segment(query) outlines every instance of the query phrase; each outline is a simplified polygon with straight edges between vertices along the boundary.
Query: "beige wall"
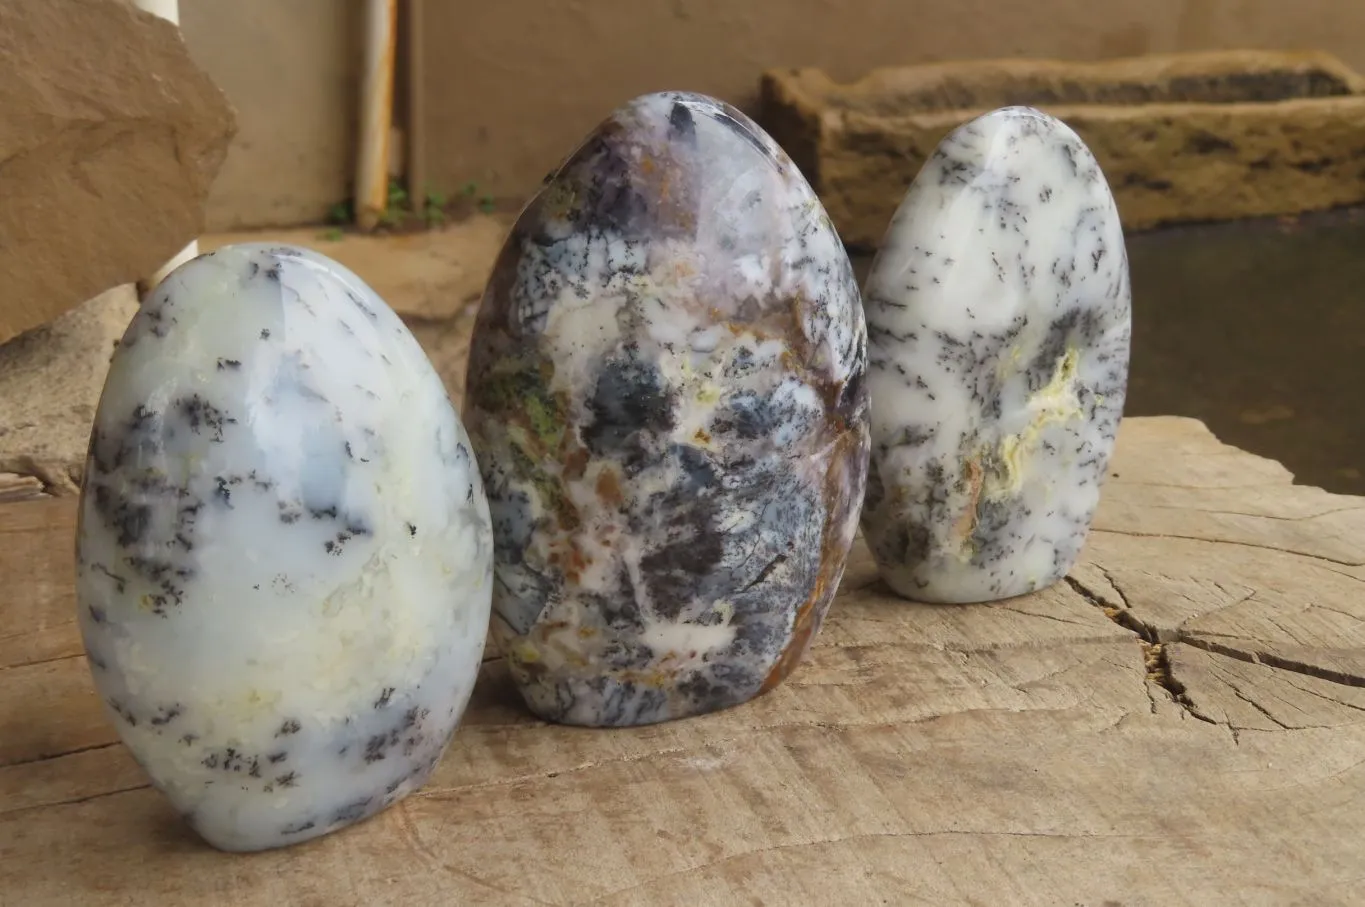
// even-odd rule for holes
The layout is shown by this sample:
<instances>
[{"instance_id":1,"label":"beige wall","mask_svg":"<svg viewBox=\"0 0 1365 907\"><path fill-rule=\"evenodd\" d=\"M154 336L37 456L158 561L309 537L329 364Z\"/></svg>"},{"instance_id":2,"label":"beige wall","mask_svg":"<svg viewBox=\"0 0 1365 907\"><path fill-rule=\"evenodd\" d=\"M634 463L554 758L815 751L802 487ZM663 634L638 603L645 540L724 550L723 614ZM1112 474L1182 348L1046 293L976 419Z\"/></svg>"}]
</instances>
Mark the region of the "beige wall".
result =
<instances>
[{"instance_id":1,"label":"beige wall","mask_svg":"<svg viewBox=\"0 0 1365 907\"><path fill-rule=\"evenodd\" d=\"M761 70L771 67L817 65L841 81L854 79L873 67L943 59L1005 56L1104 57L1160 51L1246 47L1330 50L1365 71L1365 0L1024 0L502 0L474 3L457 0L426 0L423 150L429 181L447 190L473 179L498 195L525 195L613 107L639 93L664 89L688 89L714 94L751 109Z\"/></svg>"},{"instance_id":2,"label":"beige wall","mask_svg":"<svg viewBox=\"0 0 1365 907\"><path fill-rule=\"evenodd\" d=\"M1019 55L1087 58L1189 49L1246 47L1327 49L1365 72L1365 0L975 0L419 0L424 4L421 151L428 183L447 192L472 181L498 196L523 197L613 107L642 92L672 88L710 92L752 110L760 72L769 67L815 65L846 81L879 66L945 59ZM209 200L211 230L320 222L333 204L351 195L361 43L361 0L180 0L182 26L192 54L226 93L238 112L240 130Z\"/></svg>"},{"instance_id":3,"label":"beige wall","mask_svg":"<svg viewBox=\"0 0 1365 907\"><path fill-rule=\"evenodd\" d=\"M179 0L182 30L192 55L223 90L237 111L239 131L213 188L208 207L209 230L322 222L331 206L351 195L361 53L361 4L356 0Z\"/></svg>"}]
</instances>

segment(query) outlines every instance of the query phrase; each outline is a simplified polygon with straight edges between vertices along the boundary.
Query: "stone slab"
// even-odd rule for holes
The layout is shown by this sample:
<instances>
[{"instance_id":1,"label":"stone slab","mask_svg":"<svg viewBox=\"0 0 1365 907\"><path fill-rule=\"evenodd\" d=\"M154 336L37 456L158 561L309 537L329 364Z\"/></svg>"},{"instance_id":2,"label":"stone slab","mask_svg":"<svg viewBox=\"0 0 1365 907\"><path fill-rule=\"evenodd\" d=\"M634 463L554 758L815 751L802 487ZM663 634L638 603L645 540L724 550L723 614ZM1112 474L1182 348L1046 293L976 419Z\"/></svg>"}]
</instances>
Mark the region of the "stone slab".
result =
<instances>
[{"instance_id":1,"label":"stone slab","mask_svg":"<svg viewBox=\"0 0 1365 907\"><path fill-rule=\"evenodd\" d=\"M78 493L92 421L115 345L138 308L135 286L126 284L107 291L45 325L0 346L0 472L24 476L30 489L35 480L46 494L63 495Z\"/></svg>"},{"instance_id":2,"label":"stone slab","mask_svg":"<svg viewBox=\"0 0 1365 907\"><path fill-rule=\"evenodd\" d=\"M0 343L51 320L111 287L147 278L203 230L205 200L235 130L234 115L225 97L191 58L176 26L121 0L0 0L0 233L0 271L6 282L0 301Z\"/></svg>"},{"instance_id":3,"label":"stone slab","mask_svg":"<svg viewBox=\"0 0 1365 907\"><path fill-rule=\"evenodd\" d=\"M838 84L818 69L772 70L762 76L760 121L810 178L846 244L855 249L873 249L881 240L906 189L941 139L965 122L1000 106L1033 105L1068 123L1095 153L1113 190L1126 229L1134 230L1172 223L1291 214L1365 202L1365 79L1328 54L1231 51L1138 57L1092 62L1011 59L941 63L878 70L851 84Z\"/></svg>"}]
</instances>

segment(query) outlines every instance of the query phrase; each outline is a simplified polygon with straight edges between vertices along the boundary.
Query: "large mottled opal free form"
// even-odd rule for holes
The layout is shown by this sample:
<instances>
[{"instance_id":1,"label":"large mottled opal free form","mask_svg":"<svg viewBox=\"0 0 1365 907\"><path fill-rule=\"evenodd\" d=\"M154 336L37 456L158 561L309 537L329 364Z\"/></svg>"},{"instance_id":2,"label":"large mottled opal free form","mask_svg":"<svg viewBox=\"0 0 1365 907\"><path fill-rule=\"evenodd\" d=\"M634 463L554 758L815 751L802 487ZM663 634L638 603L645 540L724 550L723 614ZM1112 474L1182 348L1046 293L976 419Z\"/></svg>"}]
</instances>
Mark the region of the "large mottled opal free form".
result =
<instances>
[{"instance_id":1,"label":"large mottled opal free form","mask_svg":"<svg viewBox=\"0 0 1365 907\"><path fill-rule=\"evenodd\" d=\"M1127 258L1118 212L1100 168L1081 140L1066 125L1031 108L997 110L962 126L944 139L920 172L895 216L866 283L873 443L862 527L885 581L901 596L934 603L997 600L1048 586L1063 577L1075 560L1089 529L1114 443L1126 389L1130 335L1130 293Z\"/></svg>"},{"instance_id":2,"label":"large mottled opal free form","mask_svg":"<svg viewBox=\"0 0 1365 907\"><path fill-rule=\"evenodd\" d=\"M204 255L175 270L145 302L117 348L95 419L81 503L78 548L79 621L96 686L132 755L201 837L222 850L259 850L311 839L368 817L421 787L446 747L471 695L487 634L492 587L492 536L486 499L467 438L437 374L401 320L358 277L321 255L298 248L242 245Z\"/></svg>"},{"instance_id":3,"label":"large mottled opal free form","mask_svg":"<svg viewBox=\"0 0 1365 907\"><path fill-rule=\"evenodd\" d=\"M474 331L465 413L489 495L497 544L493 632L532 711L551 722L620 727L680 718L740 704L777 685L796 665L819 628L843 573L864 489L867 457L866 333L851 265L811 187L760 127L729 105L694 94L662 93L641 97L617 110L574 152L520 216L495 266Z\"/></svg>"}]
</instances>

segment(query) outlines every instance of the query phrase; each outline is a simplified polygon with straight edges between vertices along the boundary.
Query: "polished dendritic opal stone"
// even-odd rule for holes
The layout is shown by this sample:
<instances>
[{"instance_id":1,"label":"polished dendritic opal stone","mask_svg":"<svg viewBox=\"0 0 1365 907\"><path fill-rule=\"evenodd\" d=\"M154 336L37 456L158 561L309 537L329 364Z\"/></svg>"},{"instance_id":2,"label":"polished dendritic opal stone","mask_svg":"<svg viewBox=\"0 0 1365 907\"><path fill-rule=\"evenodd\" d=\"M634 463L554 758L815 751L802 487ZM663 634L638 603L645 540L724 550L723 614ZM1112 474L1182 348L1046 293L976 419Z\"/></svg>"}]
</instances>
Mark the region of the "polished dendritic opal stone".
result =
<instances>
[{"instance_id":1,"label":"polished dendritic opal stone","mask_svg":"<svg viewBox=\"0 0 1365 907\"><path fill-rule=\"evenodd\" d=\"M79 621L94 681L123 740L150 778L206 841L224 850L254 851L311 839L373 815L421 786L444 751L472 693L486 637L492 594L492 533L486 498L465 432L428 358L393 311L354 274L315 252L287 247L243 244L202 256L176 269L143 304L115 352L93 428L80 509L77 549Z\"/></svg>"},{"instance_id":2,"label":"polished dendritic opal stone","mask_svg":"<svg viewBox=\"0 0 1365 907\"><path fill-rule=\"evenodd\" d=\"M942 141L911 186L880 248L866 285L873 445L862 528L885 580L900 595L921 601L964 602L1001 599L1045 587L1065 576L1081 550L1097 504L1124 405L1130 346L1130 285L1123 233L1115 203L1096 160L1070 127L1032 108L999 109L962 126Z\"/></svg>"},{"instance_id":3,"label":"polished dendritic opal stone","mask_svg":"<svg viewBox=\"0 0 1365 907\"><path fill-rule=\"evenodd\" d=\"M819 628L843 573L864 491L868 442L865 327L851 264L820 203L791 161L755 123L725 103L693 94L659 92L627 103L593 131L521 214L493 270L474 332L465 413L490 500L496 541L495 636L528 707L549 721L595 726L643 725L741 704L776 685L794 668Z\"/></svg>"}]
</instances>

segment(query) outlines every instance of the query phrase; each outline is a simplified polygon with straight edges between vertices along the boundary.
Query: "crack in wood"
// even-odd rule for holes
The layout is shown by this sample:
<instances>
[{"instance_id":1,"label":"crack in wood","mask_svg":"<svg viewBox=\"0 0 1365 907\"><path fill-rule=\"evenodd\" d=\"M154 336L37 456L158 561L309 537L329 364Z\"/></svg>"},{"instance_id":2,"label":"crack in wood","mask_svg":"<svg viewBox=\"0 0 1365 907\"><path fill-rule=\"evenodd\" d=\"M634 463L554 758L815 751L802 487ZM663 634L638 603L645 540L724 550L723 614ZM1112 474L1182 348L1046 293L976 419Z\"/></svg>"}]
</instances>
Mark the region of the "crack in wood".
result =
<instances>
[{"instance_id":1,"label":"crack in wood","mask_svg":"<svg viewBox=\"0 0 1365 907\"><path fill-rule=\"evenodd\" d=\"M44 657L40 657L32 660L6 663L0 663L0 676L4 672L50 664L85 657L84 651L77 651ZM5 636L0 636L0 643L7 643L30 634L13 634Z\"/></svg>"},{"instance_id":2,"label":"crack in wood","mask_svg":"<svg viewBox=\"0 0 1365 907\"><path fill-rule=\"evenodd\" d=\"M1041 641L1033 639L1015 640L1002 640L970 646L947 642L906 640L897 639L886 642L859 642L819 641L812 646L812 651L865 651L869 653L884 649L904 650L925 650L933 652L944 652L968 656L1007 652L1023 649L1034 649L1054 644L1054 641ZM1073 636L1064 641L1069 645L1100 644L1114 642L1116 638L1107 634ZM1022 611L1012 608L1001 608L1011 613L1032 617L1044 617L1045 615ZM1087 626L1078 622L1054 618L1049 619L1079 626ZM863 623L891 623L860 617L859 621Z\"/></svg>"},{"instance_id":3,"label":"crack in wood","mask_svg":"<svg viewBox=\"0 0 1365 907\"><path fill-rule=\"evenodd\" d=\"M1273 552L1279 554L1291 554L1312 560L1344 567L1358 568L1365 565L1365 561L1347 561L1298 549L1223 538L1212 538L1205 536L1176 534L1161 532L1146 532L1095 527L1093 531L1098 533L1137 538L1172 539L1241 547Z\"/></svg>"},{"instance_id":4,"label":"crack in wood","mask_svg":"<svg viewBox=\"0 0 1365 907\"><path fill-rule=\"evenodd\" d=\"M54 760L65 757L106 749L120 745L120 741L115 740L103 743L50 753L42 753L34 756L7 762L0 762L0 769L24 766Z\"/></svg>"},{"instance_id":5,"label":"crack in wood","mask_svg":"<svg viewBox=\"0 0 1365 907\"><path fill-rule=\"evenodd\" d=\"M1110 586L1119 597L1122 604L1125 609L1131 609L1131 604L1128 599L1126 594L1115 580L1110 570L1097 562L1094 566L1098 569Z\"/></svg>"},{"instance_id":6,"label":"crack in wood","mask_svg":"<svg viewBox=\"0 0 1365 907\"><path fill-rule=\"evenodd\" d=\"M1292 678L1286 678L1286 682L1296 690L1323 700L1327 702L1353 710L1365 712L1365 707L1344 701L1338 698L1334 698L1312 688L1293 681Z\"/></svg>"},{"instance_id":7,"label":"crack in wood","mask_svg":"<svg viewBox=\"0 0 1365 907\"><path fill-rule=\"evenodd\" d=\"M1128 608L1126 596L1120 591L1110 575L1103 569L1096 565L1125 603L1124 607L1120 608L1107 602L1077 578L1069 575L1064 578L1069 586L1091 604L1099 609L1113 622L1125 629L1138 635L1145 644L1154 645L1160 641L1155 629L1142 621Z\"/></svg>"},{"instance_id":8,"label":"crack in wood","mask_svg":"<svg viewBox=\"0 0 1365 907\"><path fill-rule=\"evenodd\" d=\"M1081 596L1105 613L1110 620L1137 635L1143 647L1148 679L1163 689L1184 711L1197 720L1228 728L1235 745L1240 745L1240 730L1229 720L1220 720L1202 711L1194 702L1185 686L1174 674L1167 648L1169 644L1182 643L1207 652L1239 661L1352 687L1365 687L1365 677L1306 663L1247 646L1256 646L1253 641L1237 636L1223 636L1241 643L1244 647L1216 642L1212 637L1220 634L1200 634L1186 630L1183 625L1163 630L1144 620L1131 610L1131 604L1125 592L1108 569L1098 564L1093 564L1125 605L1121 608L1109 603L1075 577L1067 576L1065 581ZM1236 685L1224 679L1232 694L1261 714L1277 728L1285 730L1299 729L1278 718ZM1218 611L1255 599L1254 590ZM1292 640L1294 636L1278 622L1272 621ZM1156 701L1152 699L1152 712L1156 714ZM1362 712L1365 708L1350 706ZM1226 592L1216 581L1215 586ZM1315 692L1320 698L1331 699Z\"/></svg>"},{"instance_id":9,"label":"crack in wood","mask_svg":"<svg viewBox=\"0 0 1365 907\"><path fill-rule=\"evenodd\" d=\"M1195 718L1213 724L1221 723L1201 713L1189 697L1186 688L1174 677L1168 655L1156 629L1140 620L1127 606L1127 598L1106 568L1095 565L1126 605L1122 608L1108 604L1076 578L1069 575L1065 578L1068 585L1086 600L1103 612L1111 621L1137 635L1142 648L1147 681L1146 688L1152 713L1157 714L1157 704L1150 687L1152 683L1164 690L1172 701L1179 705Z\"/></svg>"},{"instance_id":10,"label":"crack in wood","mask_svg":"<svg viewBox=\"0 0 1365 907\"><path fill-rule=\"evenodd\" d=\"M1216 642L1212 637L1235 639L1254 647L1255 641L1238 636L1186 630L1183 625L1164 631L1140 618L1132 611L1126 595L1109 571L1099 564L1093 564L1124 602L1126 609L1119 609L1107 603L1075 577L1066 576L1067 583L1088 601L1106 613L1115 623L1137 634L1149 645L1184 643L1211 653L1348 686L1365 688L1365 676L1340 671L1284 657L1258 647L1252 651ZM1213 611L1200 613L1201 618L1254 599L1256 594L1254 590L1245 596ZM1291 641L1296 639L1286 627L1271 619ZM1358 616L1336 609L1322 608L1361 620ZM1324 607L1311 604L1307 607Z\"/></svg>"},{"instance_id":11,"label":"crack in wood","mask_svg":"<svg viewBox=\"0 0 1365 907\"><path fill-rule=\"evenodd\" d=\"M1267 708L1245 693L1235 684L1223 677L1223 682L1232 692L1236 698L1250 706L1277 727L1284 730L1293 730L1316 726L1302 726L1288 724L1271 713ZM1229 724L1231 728L1231 720Z\"/></svg>"},{"instance_id":12,"label":"crack in wood","mask_svg":"<svg viewBox=\"0 0 1365 907\"><path fill-rule=\"evenodd\" d=\"M41 802L11 810L0 811L0 815L16 815L29 811L69 805L81 804L124 793L146 790L151 788L150 782L137 785L76 797Z\"/></svg>"},{"instance_id":13,"label":"crack in wood","mask_svg":"<svg viewBox=\"0 0 1365 907\"><path fill-rule=\"evenodd\" d=\"M1340 615L1348 618L1354 621L1365 623L1365 617L1339 608L1335 608L1325 605L1317 603L1309 603L1305 610L1311 609L1323 611Z\"/></svg>"},{"instance_id":14,"label":"crack in wood","mask_svg":"<svg viewBox=\"0 0 1365 907\"><path fill-rule=\"evenodd\" d=\"M1178 628L1175 641L1215 654L1236 659L1243 662L1270 667L1346 686L1365 688L1365 677L1291 659L1262 650L1249 651L1216 642L1211 638L1212 634L1192 634ZM1224 636L1246 642L1250 642L1241 637Z\"/></svg>"},{"instance_id":15,"label":"crack in wood","mask_svg":"<svg viewBox=\"0 0 1365 907\"><path fill-rule=\"evenodd\" d=\"M1361 506L1340 507L1300 516L1283 516L1267 513L1258 513L1243 511L1208 509L1178 504L1148 504L1147 508L1157 510L1176 510L1216 516L1233 516L1293 523L1313 520L1337 514L1359 512L1365 509Z\"/></svg>"}]
</instances>

